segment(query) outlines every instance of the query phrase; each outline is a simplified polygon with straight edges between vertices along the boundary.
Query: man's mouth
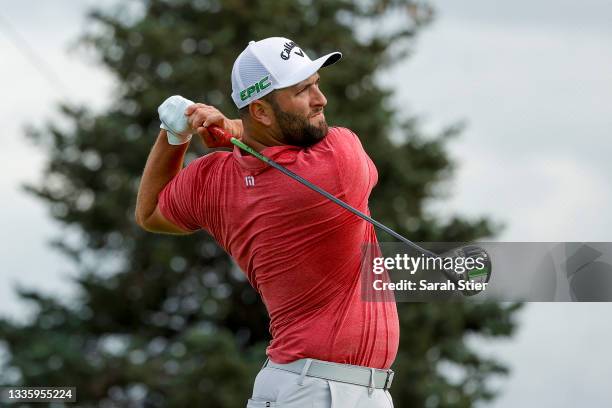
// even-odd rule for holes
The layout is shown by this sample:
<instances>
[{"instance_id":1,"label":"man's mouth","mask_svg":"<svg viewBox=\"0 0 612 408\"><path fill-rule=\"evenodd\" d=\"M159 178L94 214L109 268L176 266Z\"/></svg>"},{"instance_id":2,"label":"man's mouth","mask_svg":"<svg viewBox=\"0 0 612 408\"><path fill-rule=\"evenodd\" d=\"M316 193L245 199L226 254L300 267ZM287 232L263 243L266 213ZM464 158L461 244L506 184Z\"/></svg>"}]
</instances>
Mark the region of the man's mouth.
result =
<instances>
[{"instance_id":1,"label":"man's mouth","mask_svg":"<svg viewBox=\"0 0 612 408\"><path fill-rule=\"evenodd\" d=\"M316 113L312 115L311 114L311 118L315 118L321 116L323 116L323 111L320 111Z\"/></svg>"}]
</instances>

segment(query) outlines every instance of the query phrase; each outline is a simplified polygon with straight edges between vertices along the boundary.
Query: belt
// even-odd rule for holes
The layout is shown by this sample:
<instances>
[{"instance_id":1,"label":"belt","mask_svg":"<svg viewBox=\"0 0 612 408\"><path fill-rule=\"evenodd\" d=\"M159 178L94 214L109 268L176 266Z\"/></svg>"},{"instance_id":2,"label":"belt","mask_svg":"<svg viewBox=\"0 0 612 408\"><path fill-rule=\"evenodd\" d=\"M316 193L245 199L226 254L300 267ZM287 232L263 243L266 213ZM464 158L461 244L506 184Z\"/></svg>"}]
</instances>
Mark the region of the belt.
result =
<instances>
[{"instance_id":1,"label":"belt","mask_svg":"<svg viewBox=\"0 0 612 408\"><path fill-rule=\"evenodd\" d=\"M263 366L286 371L305 376L346 383L372 388L389 390L393 380L394 374L393 370L389 370L378 369L360 366L336 363L313 359L302 359L286 364L278 364L268 360Z\"/></svg>"}]
</instances>

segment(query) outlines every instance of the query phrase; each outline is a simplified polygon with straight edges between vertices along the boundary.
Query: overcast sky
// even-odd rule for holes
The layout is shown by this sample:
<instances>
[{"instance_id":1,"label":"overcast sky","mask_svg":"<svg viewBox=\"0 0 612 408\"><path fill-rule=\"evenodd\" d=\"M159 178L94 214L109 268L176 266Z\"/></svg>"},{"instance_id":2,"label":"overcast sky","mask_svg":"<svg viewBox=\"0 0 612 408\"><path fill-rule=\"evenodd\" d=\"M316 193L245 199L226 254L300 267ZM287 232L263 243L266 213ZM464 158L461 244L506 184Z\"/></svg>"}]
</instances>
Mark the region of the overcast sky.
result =
<instances>
[{"instance_id":1,"label":"overcast sky","mask_svg":"<svg viewBox=\"0 0 612 408\"><path fill-rule=\"evenodd\" d=\"M430 129L459 120L467 120L468 128L452 146L453 155L460 163L459 173L451 186L453 193L450 200L439 201L434 207L447 213L488 214L508 225L498 239L512 241L609 241L612 214L608 209L611 202L612 144L609 140L612 129L612 36L612 2L595 0L578 2L553 0L493 2L483 0L466 2L438 1L439 17L434 25L421 35L414 57L396 68L386 78L402 78L402 87L396 98L398 103L423 116Z\"/></svg>"},{"instance_id":2,"label":"overcast sky","mask_svg":"<svg viewBox=\"0 0 612 408\"><path fill-rule=\"evenodd\" d=\"M478 215L486 214L507 225L498 239L512 241L609 241L609 230L612 225L610 177L612 173L610 133L612 129L612 2L601 0L569 1L552 0L501 2L435 0L439 12L435 24L420 35L413 58L393 68L383 81L403 84L395 98L396 103L423 117L425 128L434 130L461 119L469 123L464 133L450 145L452 156L460 163L449 198L432 204L432 211ZM55 102L66 99L102 110L112 94L112 78L77 54L67 54L67 47L85 29L84 11L101 0L39 2L29 0L4 4L0 18L8 22L45 62L38 71L24 53L17 50L9 25L0 30L0 87L3 91L0 119L5 131L0 152L0 197L2 201L0 247L0 313L23 317L24 311L12 292L14 282L60 294L71 294L65 275L72 273L70 263L48 247L47 241L59 233L59 226L50 221L46 207L18 189L22 183L39 179L44 161L44 155L23 138L24 124L38 124L55 117ZM517 336L507 343L477 342L478 346L506 361L514 369L511 377L499 384L504 393L494 406L501 408L532 405L566 407L582 405L601 406L610 404L609 381L612 371L605 361L612 338L608 304L556 304L529 304L521 315L521 328ZM62 85L56 86L48 76L59 75ZM345 56L344 69L349 66L349 55Z\"/></svg>"}]
</instances>

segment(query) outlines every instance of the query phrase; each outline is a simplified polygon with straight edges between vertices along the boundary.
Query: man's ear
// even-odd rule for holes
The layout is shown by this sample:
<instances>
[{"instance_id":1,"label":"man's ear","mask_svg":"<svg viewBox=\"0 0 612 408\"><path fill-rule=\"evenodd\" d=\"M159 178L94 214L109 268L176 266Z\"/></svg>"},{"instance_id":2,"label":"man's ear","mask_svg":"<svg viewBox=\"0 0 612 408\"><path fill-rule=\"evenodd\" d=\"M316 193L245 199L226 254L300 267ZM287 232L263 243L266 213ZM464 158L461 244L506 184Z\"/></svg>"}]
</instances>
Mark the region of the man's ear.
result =
<instances>
[{"instance_id":1,"label":"man's ear","mask_svg":"<svg viewBox=\"0 0 612 408\"><path fill-rule=\"evenodd\" d=\"M252 119L266 126L271 126L274 120L274 113L272 108L270 104L265 101L261 100L257 100L252 102L249 106L249 112Z\"/></svg>"}]
</instances>

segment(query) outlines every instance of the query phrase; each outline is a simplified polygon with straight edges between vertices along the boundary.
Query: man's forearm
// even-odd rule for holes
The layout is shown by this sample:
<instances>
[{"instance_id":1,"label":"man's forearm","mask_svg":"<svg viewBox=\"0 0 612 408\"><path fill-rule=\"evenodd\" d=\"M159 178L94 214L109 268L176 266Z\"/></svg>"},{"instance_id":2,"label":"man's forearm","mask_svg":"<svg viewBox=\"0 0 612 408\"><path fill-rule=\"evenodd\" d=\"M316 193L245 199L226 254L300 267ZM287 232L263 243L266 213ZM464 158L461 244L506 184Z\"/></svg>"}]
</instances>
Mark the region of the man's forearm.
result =
<instances>
[{"instance_id":1,"label":"man's forearm","mask_svg":"<svg viewBox=\"0 0 612 408\"><path fill-rule=\"evenodd\" d=\"M182 169L185 153L190 143L179 145L170 145L167 140L166 130L162 130L159 135L148 157L141 180L137 197L135 216L138 224L142 226L155 210L157 205L158 195L163 189L179 172Z\"/></svg>"}]
</instances>

